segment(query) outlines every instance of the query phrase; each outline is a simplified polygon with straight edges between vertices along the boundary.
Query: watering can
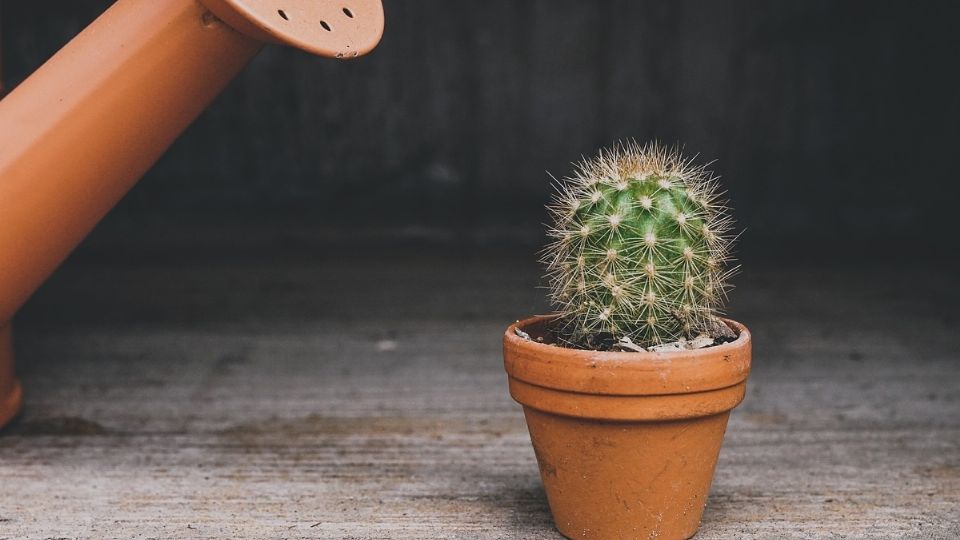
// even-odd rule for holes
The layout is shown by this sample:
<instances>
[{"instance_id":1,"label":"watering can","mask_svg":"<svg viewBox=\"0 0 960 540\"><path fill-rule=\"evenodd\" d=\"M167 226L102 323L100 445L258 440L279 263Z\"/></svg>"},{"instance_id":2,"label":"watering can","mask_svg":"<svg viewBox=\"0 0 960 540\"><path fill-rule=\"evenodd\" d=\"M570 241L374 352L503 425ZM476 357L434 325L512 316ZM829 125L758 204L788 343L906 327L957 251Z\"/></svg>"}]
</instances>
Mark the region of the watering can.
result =
<instances>
[{"instance_id":1,"label":"watering can","mask_svg":"<svg viewBox=\"0 0 960 540\"><path fill-rule=\"evenodd\" d=\"M18 309L113 206L153 164L200 112L215 98L267 42L290 45L324 57L349 59L370 51L380 40L385 20L380 0L119 0L0 102L0 427L16 415L22 403L22 388L14 373L11 320Z\"/></svg>"}]
</instances>

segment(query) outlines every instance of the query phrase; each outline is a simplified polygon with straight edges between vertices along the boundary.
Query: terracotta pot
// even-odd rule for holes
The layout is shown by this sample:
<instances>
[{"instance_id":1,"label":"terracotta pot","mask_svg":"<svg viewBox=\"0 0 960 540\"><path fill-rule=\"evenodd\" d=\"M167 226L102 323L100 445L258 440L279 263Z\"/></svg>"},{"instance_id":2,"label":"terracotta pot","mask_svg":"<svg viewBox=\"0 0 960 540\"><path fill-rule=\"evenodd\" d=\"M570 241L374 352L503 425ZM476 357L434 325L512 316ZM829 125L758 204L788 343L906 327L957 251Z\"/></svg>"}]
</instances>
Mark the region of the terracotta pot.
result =
<instances>
[{"instance_id":1,"label":"terracotta pot","mask_svg":"<svg viewBox=\"0 0 960 540\"><path fill-rule=\"evenodd\" d=\"M504 361L512 397L522 405L556 528L568 538L654 538L662 540L691 538L699 527L730 412L743 399L751 361L751 335L745 326L733 321L725 321L739 336L734 342L697 350L665 353L600 352L572 349L551 344L550 317L534 317L509 326L504 336ZM517 328L531 335L532 341L517 336Z\"/></svg>"}]
</instances>

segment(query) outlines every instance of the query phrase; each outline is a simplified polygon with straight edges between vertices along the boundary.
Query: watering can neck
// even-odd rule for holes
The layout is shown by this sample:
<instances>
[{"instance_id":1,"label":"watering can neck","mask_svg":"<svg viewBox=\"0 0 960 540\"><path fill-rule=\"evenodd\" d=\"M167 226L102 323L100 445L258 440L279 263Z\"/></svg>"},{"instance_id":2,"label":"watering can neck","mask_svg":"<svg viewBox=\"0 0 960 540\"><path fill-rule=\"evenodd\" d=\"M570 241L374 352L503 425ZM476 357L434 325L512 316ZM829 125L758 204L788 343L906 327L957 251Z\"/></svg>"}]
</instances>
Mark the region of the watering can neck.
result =
<instances>
[{"instance_id":1,"label":"watering can neck","mask_svg":"<svg viewBox=\"0 0 960 540\"><path fill-rule=\"evenodd\" d=\"M0 323L1 327L98 222L252 58L267 40L294 45L327 56L342 56L344 51L368 52L378 41L384 24L380 0L343 0L339 3L292 0L260 0L119 0L82 32L0 102ZM229 19L240 25L238 30L225 21Z\"/></svg>"},{"instance_id":2,"label":"watering can neck","mask_svg":"<svg viewBox=\"0 0 960 540\"><path fill-rule=\"evenodd\" d=\"M181 133L255 55L264 42L285 43L325 56L350 58L370 50L380 38L384 22L380 0L341 0L340 4L308 0L279 0L128 0L120 0L0 102L0 427L11 419L20 408L22 394L13 370L11 318L24 302Z\"/></svg>"}]
</instances>

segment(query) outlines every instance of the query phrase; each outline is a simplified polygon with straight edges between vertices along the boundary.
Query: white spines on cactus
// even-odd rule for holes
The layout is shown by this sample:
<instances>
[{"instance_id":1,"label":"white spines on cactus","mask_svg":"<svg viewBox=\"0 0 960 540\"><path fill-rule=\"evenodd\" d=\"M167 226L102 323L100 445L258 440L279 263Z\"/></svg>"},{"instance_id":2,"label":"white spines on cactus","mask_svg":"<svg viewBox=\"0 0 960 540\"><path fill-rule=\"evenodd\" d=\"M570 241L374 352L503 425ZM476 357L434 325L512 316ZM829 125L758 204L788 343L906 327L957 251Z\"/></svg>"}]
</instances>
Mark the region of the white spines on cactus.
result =
<instances>
[{"instance_id":1,"label":"white spines on cactus","mask_svg":"<svg viewBox=\"0 0 960 540\"><path fill-rule=\"evenodd\" d=\"M708 327L725 300L732 269L726 268L730 258L732 220L714 175L704 167L684 158L678 149L650 143L623 142L577 164L574 174L559 182L549 209L554 222L547 232L552 241L544 250L543 262L547 265L552 301L562 318L561 337L576 346L605 333L616 339L627 337L643 347L694 336Z\"/></svg>"}]
</instances>

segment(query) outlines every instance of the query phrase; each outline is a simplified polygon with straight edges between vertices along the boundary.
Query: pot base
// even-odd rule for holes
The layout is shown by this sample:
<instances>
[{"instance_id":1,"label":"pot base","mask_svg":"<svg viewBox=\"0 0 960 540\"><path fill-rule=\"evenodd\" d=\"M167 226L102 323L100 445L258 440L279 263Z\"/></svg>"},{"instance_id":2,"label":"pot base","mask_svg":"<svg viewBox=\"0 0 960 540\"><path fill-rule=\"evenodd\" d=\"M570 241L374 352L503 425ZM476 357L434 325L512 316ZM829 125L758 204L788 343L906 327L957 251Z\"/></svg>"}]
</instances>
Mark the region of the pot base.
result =
<instances>
[{"instance_id":1,"label":"pot base","mask_svg":"<svg viewBox=\"0 0 960 540\"><path fill-rule=\"evenodd\" d=\"M601 421L550 414L528 407L523 407L548 500L558 530L570 539L655 538L659 540L688 539L696 534L706 502L730 411L709 416L671 421L631 422Z\"/></svg>"},{"instance_id":2,"label":"pot base","mask_svg":"<svg viewBox=\"0 0 960 540\"><path fill-rule=\"evenodd\" d=\"M13 352L12 329L10 324L0 327L0 427L2 427L15 417L19 413L22 403L22 390L19 380L15 377Z\"/></svg>"}]
</instances>

